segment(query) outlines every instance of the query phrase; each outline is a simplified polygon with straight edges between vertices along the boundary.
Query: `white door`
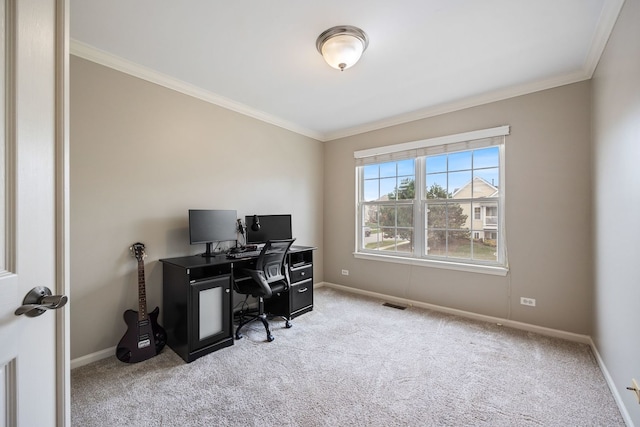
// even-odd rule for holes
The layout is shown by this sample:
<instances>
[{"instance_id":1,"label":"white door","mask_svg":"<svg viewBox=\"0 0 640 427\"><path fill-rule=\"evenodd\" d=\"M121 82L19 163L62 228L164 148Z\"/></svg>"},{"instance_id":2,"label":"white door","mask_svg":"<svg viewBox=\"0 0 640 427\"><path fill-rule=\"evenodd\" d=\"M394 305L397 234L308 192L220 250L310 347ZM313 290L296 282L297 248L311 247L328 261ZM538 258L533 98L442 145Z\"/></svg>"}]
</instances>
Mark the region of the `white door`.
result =
<instances>
[{"instance_id":1,"label":"white door","mask_svg":"<svg viewBox=\"0 0 640 427\"><path fill-rule=\"evenodd\" d=\"M66 0L0 0L0 22L2 39L0 43L0 113L0 258L0 426L44 426L69 425L68 330L66 323L68 305L58 310L45 310L37 317L14 314L30 289L37 287L47 287L55 294L63 294L68 288L66 250L67 240L67 143L67 59Z\"/></svg>"}]
</instances>

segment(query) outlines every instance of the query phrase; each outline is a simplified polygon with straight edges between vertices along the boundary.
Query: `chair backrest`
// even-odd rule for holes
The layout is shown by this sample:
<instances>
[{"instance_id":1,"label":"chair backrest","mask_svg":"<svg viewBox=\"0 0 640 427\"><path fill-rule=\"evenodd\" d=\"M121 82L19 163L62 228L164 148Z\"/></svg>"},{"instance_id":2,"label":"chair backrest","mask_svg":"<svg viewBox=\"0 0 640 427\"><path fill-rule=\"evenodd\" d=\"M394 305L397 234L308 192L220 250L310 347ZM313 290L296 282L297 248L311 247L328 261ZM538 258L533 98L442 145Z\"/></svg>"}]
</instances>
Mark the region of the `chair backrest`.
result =
<instances>
[{"instance_id":1,"label":"chair backrest","mask_svg":"<svg viewBox=\"0 0 640 427\"><path fill-rule=\"evenodd\" d=\"M269 284L270 283L288 278L284 265L286 260L286 255L295 239L287 239L285 240L270 240L266 242L256 262L256 270L262 270L266 279Z\"/></svg>"}]
</instances>

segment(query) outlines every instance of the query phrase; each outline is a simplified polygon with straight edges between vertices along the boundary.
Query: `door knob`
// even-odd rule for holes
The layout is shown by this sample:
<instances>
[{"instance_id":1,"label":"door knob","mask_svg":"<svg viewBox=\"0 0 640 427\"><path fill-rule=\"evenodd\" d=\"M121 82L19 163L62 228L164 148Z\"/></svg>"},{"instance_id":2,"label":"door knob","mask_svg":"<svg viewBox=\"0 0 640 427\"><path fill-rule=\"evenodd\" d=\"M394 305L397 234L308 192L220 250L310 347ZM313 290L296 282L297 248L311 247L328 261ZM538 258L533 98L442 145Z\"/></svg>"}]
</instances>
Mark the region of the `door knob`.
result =
<instances>
[{"instance_id":1,"label":"door knob","mask_svg":"<svg viewBox=\"0 0 640 427\"><path fill-rule=\"evenodd\" d=\"M52 295L51 290L47 287L36 287L28 292L23 301L23 305L16 309L15 315L20 315L25 314L29 317L36 317L42 314L47 310L52 309L57 309L63 307L68 301L68 297L64 295Z\"/></svg>"}]
</instances>

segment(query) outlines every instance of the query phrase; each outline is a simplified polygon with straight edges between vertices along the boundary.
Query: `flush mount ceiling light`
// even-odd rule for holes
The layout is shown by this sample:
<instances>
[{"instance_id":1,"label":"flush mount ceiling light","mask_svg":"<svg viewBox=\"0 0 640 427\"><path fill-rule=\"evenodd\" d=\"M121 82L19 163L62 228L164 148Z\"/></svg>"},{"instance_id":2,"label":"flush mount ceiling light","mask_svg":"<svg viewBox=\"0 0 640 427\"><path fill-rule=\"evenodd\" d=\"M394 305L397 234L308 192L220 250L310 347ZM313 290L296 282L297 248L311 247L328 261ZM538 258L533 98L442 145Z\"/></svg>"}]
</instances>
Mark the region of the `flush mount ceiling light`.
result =
<instances>
[{"instance_id":1,"label":"flush mount ceiling light","mask_svg":"<svg viewBox=\"0 0 640 427\"><path fill-rule=\"evenodd\" d=\"M347 25L333 27L325 31L318 36L316 43L317 49L331 67L344 71L345 69L355 65L367 47L369 42L366 33L362 30L356 27Z\"/></svg>"}]
</instances>

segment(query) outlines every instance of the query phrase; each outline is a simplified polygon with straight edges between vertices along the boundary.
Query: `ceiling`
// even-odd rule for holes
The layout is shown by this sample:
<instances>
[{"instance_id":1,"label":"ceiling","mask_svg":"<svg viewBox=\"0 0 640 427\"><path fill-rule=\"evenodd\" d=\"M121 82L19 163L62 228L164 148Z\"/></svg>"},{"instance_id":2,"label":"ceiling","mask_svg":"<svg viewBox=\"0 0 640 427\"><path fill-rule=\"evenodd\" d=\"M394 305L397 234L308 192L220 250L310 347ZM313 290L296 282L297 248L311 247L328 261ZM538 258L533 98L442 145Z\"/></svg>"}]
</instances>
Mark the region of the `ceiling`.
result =
<instances>
[{"instance_id":1,"label":"ceiling","mask_svg":"<svg viewBox=\"0 0 640 427\"><path fill-rule=\"evenodd\" d=\"M70 0L71 53L322 141L329 140L591 78L624 0L347 0L302 1L298 0L190 1L162 0ZM318 34L335 25L355 25L368 33L369 45L358 64L342 72L329 67L315 48Z\"/></svg>"}]
</instances>

